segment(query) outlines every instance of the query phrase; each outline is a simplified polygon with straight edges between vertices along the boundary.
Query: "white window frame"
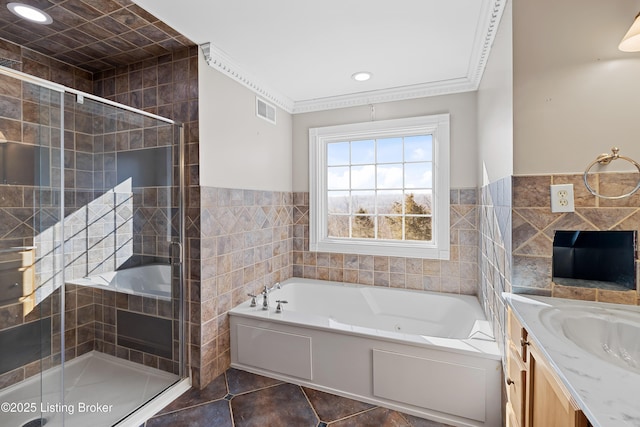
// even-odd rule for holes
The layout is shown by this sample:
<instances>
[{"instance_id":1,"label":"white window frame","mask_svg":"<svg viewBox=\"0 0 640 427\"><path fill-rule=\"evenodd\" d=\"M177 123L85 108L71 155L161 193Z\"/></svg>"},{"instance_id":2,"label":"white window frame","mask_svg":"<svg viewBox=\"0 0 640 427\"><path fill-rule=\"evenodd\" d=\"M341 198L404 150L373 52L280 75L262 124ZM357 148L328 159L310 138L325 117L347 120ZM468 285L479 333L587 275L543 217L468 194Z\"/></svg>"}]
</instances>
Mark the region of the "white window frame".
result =
<instances>
[{"instance_id":1,"label":"white window frame","mask_svg":"<svg viewBox=\"0 0 640 427\"><path fill-rule=\"evenodd\" d=\"M450 200L450 121L449 114L435 115L323 127L309 129L309 148L310 218L309 243L311 251L324 252L407 257L448 260L450 252L449 208ZM431 241L403 241L348 238L333 238L328 236L327 144L333 142L363 139L378 139L388 136L397 136L416 133L433 135L433 191L432 210L434 222Z\"/></svg>"}]
</instances>

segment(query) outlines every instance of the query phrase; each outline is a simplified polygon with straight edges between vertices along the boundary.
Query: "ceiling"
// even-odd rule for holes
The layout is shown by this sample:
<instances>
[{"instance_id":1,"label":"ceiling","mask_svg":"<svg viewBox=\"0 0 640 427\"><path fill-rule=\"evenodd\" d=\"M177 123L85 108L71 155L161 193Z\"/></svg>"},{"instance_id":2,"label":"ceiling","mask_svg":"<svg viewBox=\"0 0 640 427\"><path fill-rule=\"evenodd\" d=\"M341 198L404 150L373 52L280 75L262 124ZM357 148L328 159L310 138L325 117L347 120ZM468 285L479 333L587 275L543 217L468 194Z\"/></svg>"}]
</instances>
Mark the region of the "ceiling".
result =
<instances>
[{"instance_id":1,"label":"ceiling","mask_svg":"<svg viewBox=\"0 0 640 427\"><path fill-rule=\"evenodd\" d=\"M199 45L209 43L209 63L290 112L299 112L477 89L504 4L503 0L340 0L307 1L293 0L179 0L133 0L140 6L161 19ZM368 82L356 82L350 77L353 73L365 70L374 74Z\"/></svg>"},{"instance_id":2,"label":"ceiling","mask_svg":"<svg viewBox=\"0 0 640 427\"><path fill-rule=\"evenodd\" d=\"M168 25L129 0L15 0L38 8L48 13L54 19L50 25L41 25L29 22L14 15L5 7L6 1L0 9L0 37L91 72L95 72L130 64L166 54L194 43Z\"/></svg>"},{"instance_id":3,"label":"ceiling","mask_svg":"<svg viewBox=\"0 0 640 427\"><path fill-rule=\"evenodd\" d=\"M289 112L294 113L467 91L477 89L506 0L333 0L311 1L289 0L35 0L15 0L41 8L53 17L52 25L40 25L27 22L15 16L5 7L0 7L0 37L89 71L96 72L137 62L195 44L201 45L210 65L253 90L261 96ZM368 82L356 82L350 76L357 71L369 71L374 75Z\"/></svg>"}]
</instances>

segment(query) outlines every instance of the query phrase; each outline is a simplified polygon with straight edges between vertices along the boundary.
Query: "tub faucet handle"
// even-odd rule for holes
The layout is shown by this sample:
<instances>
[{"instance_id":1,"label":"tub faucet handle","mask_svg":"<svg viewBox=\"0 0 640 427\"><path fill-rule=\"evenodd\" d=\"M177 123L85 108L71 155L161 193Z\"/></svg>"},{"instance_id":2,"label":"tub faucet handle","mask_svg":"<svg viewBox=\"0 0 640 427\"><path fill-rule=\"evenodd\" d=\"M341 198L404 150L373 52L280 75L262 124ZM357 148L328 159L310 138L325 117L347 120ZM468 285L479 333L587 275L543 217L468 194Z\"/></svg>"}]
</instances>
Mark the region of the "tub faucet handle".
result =
<instances>
[{"instance_id":1,"label":"tub faucet handle","mask_svg":"<svg viewBox=\"0 0 640 427\"><path fill-rule=\"evenodd\" d=\"M250 307L256 307L256 297L258 296L250 293L246 294L250 297L251 297Z\"/></svg>"},{"instance_id":2,"label":"tub faucet handle","mask_svg":"<svg viewBox=\"0 0 640 427\"><path fill-rule=\"evenodd\" d=\"M276 300L277 306L275 312L277 313L281 313L282 311L282 309L281 304L285 304L289 302L285 300Z\"/></svg>"}]
</instances>

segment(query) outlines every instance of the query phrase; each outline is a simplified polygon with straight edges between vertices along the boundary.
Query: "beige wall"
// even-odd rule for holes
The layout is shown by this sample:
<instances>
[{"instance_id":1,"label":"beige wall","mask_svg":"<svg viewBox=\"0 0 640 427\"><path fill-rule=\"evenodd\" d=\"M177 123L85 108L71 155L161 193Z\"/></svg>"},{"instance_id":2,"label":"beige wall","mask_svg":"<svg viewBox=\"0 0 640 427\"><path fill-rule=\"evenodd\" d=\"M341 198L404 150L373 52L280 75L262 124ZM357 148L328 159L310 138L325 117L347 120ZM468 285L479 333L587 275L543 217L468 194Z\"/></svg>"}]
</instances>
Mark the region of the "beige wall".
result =
<instances>
[{"instance_id":1,"label":"beige wall","mask_svg":"<svg viewBox=\"0 0 640 427\"><path fill-rule=\"evenodd\" d=\"M292 120L291 115L280 109L277 110L277 125L272 124L255 115L255 94L240 84L207 65L200 51L198 65L199 69L200 161L200 184L204 186L258 190L281 191L291 191L291 138Z\"/></svg>"},{"instance_id":2,"label":"beige wall","mask_svg":"<svg viewBox=\"0 0 640 427\"><path fill-rule=\"evenodd\" d=\"M476 92L464 93L385 103L375 105L375 120L393 119L444 113L450 113L451 127L450 139L451 143L451 188L477 187L477 168L476 119ZM293 117L293 190L297 192L309 191L308 176L308 128L369 121L371 118L371 106L363 106L316 112L297 114Z\"/></svg>"},{"instance_id":3,"label":"beige wall","mask_svg":"<svg viewBox=\"0 0 640 427\"><path fill-rule=\"evenodd\" d=\"M585 168L599 153L608 152L613 145L620 147L622 154L640 161L640 125L638 103L640 95L640 53L622 53L616 48L640 8L638 0L617 0L613 2L598 0L514 0L513 9L514 103L514 175L533 174L583 172ZM620 167L623 162L614 162Z\"/></svg>"},{"instance_id":4,"label":"beige wall","mask_svg":"<svg viewBox=\"0 0 640 427\"><path fill-rule=\"evenodd\" d=\"M513 174L513 91L512 8L511 1L508 1L505 7L478 92L478 122L479 186L483 186L502 178Z\"/></svg>"}]
</instances>

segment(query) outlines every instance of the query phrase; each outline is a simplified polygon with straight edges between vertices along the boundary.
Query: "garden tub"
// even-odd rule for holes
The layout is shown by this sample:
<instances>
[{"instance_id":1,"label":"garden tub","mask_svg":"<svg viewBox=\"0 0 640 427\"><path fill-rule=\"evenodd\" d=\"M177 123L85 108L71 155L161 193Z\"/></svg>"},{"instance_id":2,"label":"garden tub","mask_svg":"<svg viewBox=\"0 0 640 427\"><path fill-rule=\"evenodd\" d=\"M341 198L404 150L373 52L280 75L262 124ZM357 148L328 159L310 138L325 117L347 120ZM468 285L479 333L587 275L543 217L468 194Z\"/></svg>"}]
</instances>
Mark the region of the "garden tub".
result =
<instances>
[{"instance_id":1,"label":"garden tub","mask_svg":"<svg viewBox=\"0 0 640 427\"><path fill-rule=\"evenodd\" d=\"M501 426L501 355L477 297L355 285L295 278L283 282L281 289L274 289L268 296L269 310L263 310L262 297L258 296L256 306L252 308L249 300L230 310L231 344L231 363L233 367L401 411L451 425L464 426ZM286 300L280 313L276 312L277 300Z\"/></svg>"}]
</instances>

